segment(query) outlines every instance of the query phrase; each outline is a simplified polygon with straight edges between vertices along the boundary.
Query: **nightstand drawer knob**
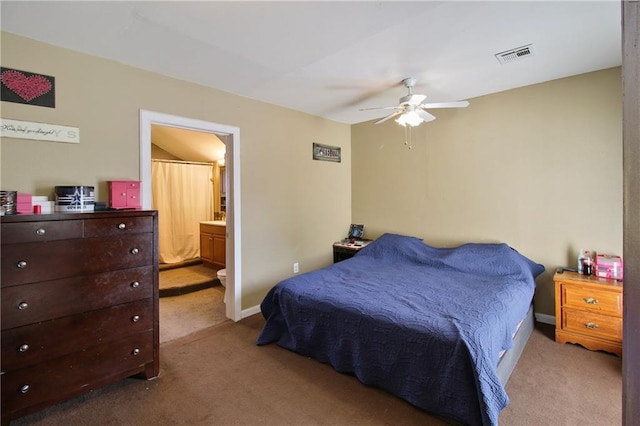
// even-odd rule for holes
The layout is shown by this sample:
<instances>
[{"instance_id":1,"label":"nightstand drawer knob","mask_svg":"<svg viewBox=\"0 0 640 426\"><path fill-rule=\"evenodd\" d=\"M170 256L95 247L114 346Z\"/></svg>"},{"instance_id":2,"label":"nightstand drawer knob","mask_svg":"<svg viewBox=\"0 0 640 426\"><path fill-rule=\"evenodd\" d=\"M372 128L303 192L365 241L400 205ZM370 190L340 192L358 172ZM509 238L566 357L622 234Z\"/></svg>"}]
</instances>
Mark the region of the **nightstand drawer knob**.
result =
<instances>
[{"instance_id":1,"label":"nightstand drawer knob","mask_svg":"<svg viewBox=\"0 0 640 426\"><path fill-rule=\"evenodd\" d=\"M122 229L121 230L126 228L126 224L124 223L119 223L118 225L118 229Z\"/></svg>"},{"instance_id":2,"label":"nightstand drawer knob","mask_svg":"<svg viewBox=\"0 0 640 426\"><path fill-rule=\"evenodd\" d=\"M130 284L132 288L138 288L140 285L141 284L137 281L135 281Z\"/></svg>"},{"instance_id":3,"label":"nightstand drawer knob","mask_svg":"<svg viewBox=\"0 0 640 426\"><path fill-rule=\"evenodd\" d=\"M140 320L140 316L139 315L135 315L132 317L132 321L134 322L138 322Z\"/></svg>"},{"instance_id":4,"label":"nightstand drawer knob","mask_svg":"<svg viewBox=\"0 0 640 426\"><path fill-rule=\"evenodd\" d=\"M42 228L38 228L36 231L36 234L39 236L45 235L46 234L46 230Z\"/></svg>"},{"instance_id":5,"label":"nightstand drawer knob","mask_svg":"<svg viewBox=\"0 0 640 426\"><path fill-rule=\"evenodd\" d=\"M594 330L598 328L599 328L598 324L597 324L593 322L588 322L584 323L585 327L589 329Z\"/></svg>"},{"instance_id":6,"label":"nightstand drawer knob","mask_svg":"<svg viewBox=\"0 0 640 426\"><path fill-rule=\"evenodd\" d=\"M130 253L135 255L136 253L137 255L139 253L139 249L138 248L134 248L130 250Z\"/></svg>"},{"instance_id":7,"label":"nightstand drawer knob","mask_svg":"<svg viewBox=\"0 0 640 426\"><path fill-rule=\"evenodd\" d=\"M21 393L26 394L30 389L30 385L28 384L24 384L26 385L21 386L20 391Z\"/></svg>"},{"instance_id":8,"label":"nightstand drawer knob","mask_svg":"<svg viewBox=\"0 0 640 426\"><path fill-rule=\"evenodd\" d=\"M28 308L28 303L23 301L18 304L18 309L20 310L24 310Z\"/></svg>"},{"instance_id":9,"label":"nightstand drawer knob","mask_svg":"<svg viewBox=\"0 0 640 426\"><path fill-rule=\"evenodd\" d=\"M593 305L598 304L599 300L591 297L586 297L583 299L585 302L585 303Z\"/></svg>"},{"instance_id":10,"label":"nightstand drawer knob","mask_svg":"<svg viewBox=\"0 0 640 426\"><path fill-rule=\"evenodd\" d=\"M140 354L140 350L139 348L135 348L132 352L133 355L136 356Z\"/></svg>"},{"instance_id":11,"label":"nightstand drawer knob","mask_svg":"<svg viewBox=\"0 0 640 426\"><path fill-rule=\"evenodd\" d=\"M17 267L21 269L23 269L27 267L27 262L23 260L17 263Z\"/></svg>"},{"instance_id":12,"label":"nightstand drawer knob","mask_svg":"<svg viewBox=\"0 0 640 426\"><path fill-rule=\"evenodd\" d=\"M23 344L19 347L19 351L21 352L25 352L29 350L29 345L27 344Z\"/></svg>"}]
</instances>

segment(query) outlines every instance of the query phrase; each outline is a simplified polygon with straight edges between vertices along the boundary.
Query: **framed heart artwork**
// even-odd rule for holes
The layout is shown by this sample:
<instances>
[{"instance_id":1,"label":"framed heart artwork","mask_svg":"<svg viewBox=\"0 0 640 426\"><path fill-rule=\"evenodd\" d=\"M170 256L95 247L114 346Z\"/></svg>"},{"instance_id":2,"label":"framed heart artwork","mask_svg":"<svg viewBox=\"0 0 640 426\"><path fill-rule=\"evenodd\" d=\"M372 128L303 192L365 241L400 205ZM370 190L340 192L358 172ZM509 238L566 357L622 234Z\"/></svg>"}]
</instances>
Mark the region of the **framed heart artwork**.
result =
<instances>
[{"instance_id":1,"label":"framed heart artwork","mask_svg":"<svg viewBox=\"0 0 640 426\"><path fill-rule=\"evenodd\" d=\"M0 100L3 101L55 108L55 78L47 75L36 74L10 68L0 67Z\"/></svg>"}]
</instances>

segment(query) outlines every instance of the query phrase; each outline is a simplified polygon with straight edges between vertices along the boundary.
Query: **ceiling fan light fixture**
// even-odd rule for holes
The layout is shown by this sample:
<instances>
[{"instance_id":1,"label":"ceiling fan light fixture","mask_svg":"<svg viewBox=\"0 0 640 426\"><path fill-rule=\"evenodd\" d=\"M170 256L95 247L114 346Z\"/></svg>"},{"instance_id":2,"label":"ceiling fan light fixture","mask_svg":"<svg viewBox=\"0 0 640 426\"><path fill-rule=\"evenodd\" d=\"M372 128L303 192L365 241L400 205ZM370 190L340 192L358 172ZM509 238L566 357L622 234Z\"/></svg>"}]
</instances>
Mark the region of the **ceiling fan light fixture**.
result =
<instances>
[{"instance_id":1,"label":"ceiling fan light fixture","mask_svg":"<svg viewBox=\"0 0 640 426\"><path fill-rule=\"evenodd\" d=\"M395 121L399 124L405 127L409 125L413 127L420 125L424 121L422 117L414 110L410 110L400 115Z\"/></svg>"}]
</instances>

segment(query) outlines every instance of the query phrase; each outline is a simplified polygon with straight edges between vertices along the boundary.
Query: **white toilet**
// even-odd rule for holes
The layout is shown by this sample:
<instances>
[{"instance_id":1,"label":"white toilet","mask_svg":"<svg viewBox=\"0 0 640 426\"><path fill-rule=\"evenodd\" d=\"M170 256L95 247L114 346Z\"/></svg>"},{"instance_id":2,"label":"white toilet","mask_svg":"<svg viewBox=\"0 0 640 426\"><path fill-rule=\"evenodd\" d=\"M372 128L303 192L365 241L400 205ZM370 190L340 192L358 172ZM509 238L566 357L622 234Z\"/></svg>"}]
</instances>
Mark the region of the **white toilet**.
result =
<instances>
[{"instance_id":1,"label":"white toilet","mask_svg":"<svg viewBox=\"0 0 640 426\"><path fill-rule=\"evenodd\" d=\"M226 287L226 269L221 269L217 271L217 277L220 281L223 287Z\"/></svg>"}]
</instances>

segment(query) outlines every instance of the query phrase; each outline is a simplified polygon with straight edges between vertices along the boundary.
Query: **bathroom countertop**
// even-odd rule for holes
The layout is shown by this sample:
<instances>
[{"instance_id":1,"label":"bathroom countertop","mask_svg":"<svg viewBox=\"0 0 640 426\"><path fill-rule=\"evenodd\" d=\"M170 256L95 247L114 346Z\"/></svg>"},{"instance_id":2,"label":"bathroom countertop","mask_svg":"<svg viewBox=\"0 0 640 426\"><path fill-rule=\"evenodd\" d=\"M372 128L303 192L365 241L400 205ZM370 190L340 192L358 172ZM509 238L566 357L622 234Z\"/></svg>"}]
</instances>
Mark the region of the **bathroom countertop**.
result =
<instances>
[{"instance_id":1,"label":"bathroom countertop","mask_svg":"<svg viewBox=\"0 0 640 426\"><path fill-rule=\"evenodd\" d=\"M203 224L208 225L222 226L226 226L226 221L214 220L216 221L202 221L199 223Z\"/></svg>"}]
</instances>

